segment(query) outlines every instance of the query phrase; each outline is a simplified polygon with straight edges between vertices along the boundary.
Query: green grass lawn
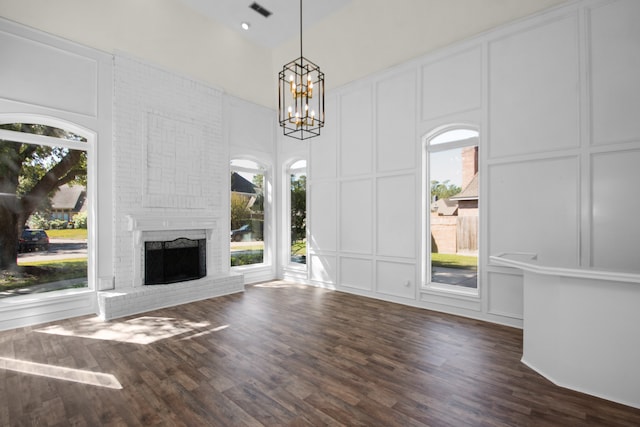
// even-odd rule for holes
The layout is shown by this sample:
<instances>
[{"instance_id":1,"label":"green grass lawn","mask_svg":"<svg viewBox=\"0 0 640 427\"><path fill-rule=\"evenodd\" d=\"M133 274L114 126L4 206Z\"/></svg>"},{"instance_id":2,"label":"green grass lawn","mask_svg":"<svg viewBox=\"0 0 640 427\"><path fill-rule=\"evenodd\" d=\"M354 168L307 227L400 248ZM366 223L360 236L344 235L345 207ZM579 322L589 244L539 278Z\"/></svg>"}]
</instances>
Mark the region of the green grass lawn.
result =
<instances>
[{"instance_id":1,"label":"green grass lawn","mask_svg":"<svg viewBox=\"0 0 640 427\"><path fill-rule=\"evenodd\" d=\"M87 258L70 259L54 261L26 262L20 264L17 272L0 272L0 291L26 287L40 284L70 279L87 277Z\"/></svg>"},{"instance_id":2,"label":"green grass lawn","mask_svg":"<svg viewBox=\"0 0 640 427\"><path fill-rule=\"evenodd\" d=\"M431 256L432 262L432 266L439 267L453 268L466 269L470 269L477 270L477 257L473 256L467 256L452 254L448 254L432 253Z\"/></svg>"},{"instance_id":3,"label":"green grass lawn","mask_svg":"<svg viewBox=\"0 0 640 427\"><path fill-rule=\"evenodd\" d=\"M45 231L51 240L51 238L64 239L83 240L87 239L87 229L63 229L59 230L55 229L50 229Z\"/></svg>"},{"instance_id":4,"label":"green grass lawn","mask_svg":"<svg viewBox=\"0 0 640 427\"><path fill-rule=\"evenodd\" d=\"M294 243L293 243L291 247L291 254L294 255L306 255L306 242L304 241L298 241Z\"/></svg>"}]
</instances>

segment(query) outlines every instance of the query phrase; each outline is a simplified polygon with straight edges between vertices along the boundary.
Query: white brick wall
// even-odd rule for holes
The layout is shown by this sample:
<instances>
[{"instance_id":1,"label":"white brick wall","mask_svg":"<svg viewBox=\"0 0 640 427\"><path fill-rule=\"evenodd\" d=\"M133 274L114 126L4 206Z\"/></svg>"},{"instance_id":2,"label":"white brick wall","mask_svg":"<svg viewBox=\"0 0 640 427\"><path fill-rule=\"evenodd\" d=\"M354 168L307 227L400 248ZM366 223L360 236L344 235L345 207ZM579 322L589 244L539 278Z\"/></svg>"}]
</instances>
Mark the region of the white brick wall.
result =
<instances>
[{"instance_id":1,"label":"white brick wall","mask_svg":"<svg viewBox=\"0 0 640 427\"><path fill-rule=\"evenodd\" d=\"M144 286L126 292L108 291L98 293L98 301L100 316L103 320L108 320L129 315L141 313L164 307L172 306L214 297L243 291L243 277L239 274L233 274L216 277L210 276L192 281L163 285Z\"/></svg>"},{"instance_id":2,"label":"white brick wall","mask_svg":"<svg viewBox=\"0 0 640 427\"><path fill-rule=\"evenodd\" d=\"M115 291L118 295L132 293L131 297L100 296L104 304L122 304L129 300L135 302L128 309L110 308L110 312L118 316L168 305L163 300L169 298L177 303L211 296L220 292L201 291L202 283L210 287L220 282L220 291L226 286L235 291L240 290L236 282L230 287L219 280L202 280L190 285L153 286L143 290L134 287L133 234L127 227L127 215L212 218L217 224L210 247L212 251L207 269L210 276L221 277L229 276L229 266L222 263L229 246L223 247L225 240L219 237L227 232L224 226L228 207L228 150L223 138L222 91L126 56L115 55L114 71L114 255Z\"/></svg>"}]
</instances>

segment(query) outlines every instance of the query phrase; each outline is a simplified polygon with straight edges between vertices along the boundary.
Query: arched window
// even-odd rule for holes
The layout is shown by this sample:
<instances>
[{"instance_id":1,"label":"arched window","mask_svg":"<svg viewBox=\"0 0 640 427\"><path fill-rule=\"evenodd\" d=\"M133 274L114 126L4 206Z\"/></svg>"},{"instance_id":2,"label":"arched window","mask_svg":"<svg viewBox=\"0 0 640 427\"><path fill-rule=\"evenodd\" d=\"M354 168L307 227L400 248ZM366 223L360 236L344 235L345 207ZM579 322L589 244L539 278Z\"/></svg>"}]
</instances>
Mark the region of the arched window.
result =
<instances>
[{"instance_id":1,"label":"arched window","mask_svg":"<svg viewBox=\"0 0 640 427\"><path fill-rule=\"evenodd\" d=\"M266 262L265 251L265 241L268 237L265 226L265 219L268 214L266 200L266 168L255 161L244 159L235 159L231 161L230 192L230 252L231 258L230 262L232 267L256 265L261 265Z\"/></svg>"},{"instance_id":2,"label":"arched window","mask_svg":"<svg viewBox=\"0 0 640 427\"><path fill-rule=\"evenodd\" d=\"M479 171L479 134L476 130L463 127L448 127L435 132L425 138L424 150L425 166L425 204L424 218L426 231L423 241L425 264L424 285L429 288L476 294L478 286Z\"/></svg>"},{"instance_id":3,"label":"arched window","mask_svg":"<svg viewBox=\"0 0 640 427\"><path fill-rule=\"evenodd\" d=\"M8 297L74 288L87 288L90 284L88 244L91 220L87 183L88 171L89 133L84 134L73 125L46 118L31 117L28 122L0 116L0 270L5 272L0 283L0 297Z\"/></svg>"}]
</instances>

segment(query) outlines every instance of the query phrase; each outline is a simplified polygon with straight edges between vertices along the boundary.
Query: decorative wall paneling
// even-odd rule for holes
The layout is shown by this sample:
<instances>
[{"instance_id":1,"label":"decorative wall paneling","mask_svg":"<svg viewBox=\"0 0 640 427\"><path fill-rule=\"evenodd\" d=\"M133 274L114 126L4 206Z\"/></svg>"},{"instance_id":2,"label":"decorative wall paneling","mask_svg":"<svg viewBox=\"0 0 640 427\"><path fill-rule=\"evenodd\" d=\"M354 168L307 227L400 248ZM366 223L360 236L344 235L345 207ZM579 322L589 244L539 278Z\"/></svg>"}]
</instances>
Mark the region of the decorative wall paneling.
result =
<instances>
[{"instance_id":1,"label":"decorative wall paneling","mask_svg":"<svg viewBox=\"0 0 640 427\"><path fill-rule=\"evenodd\" d=\"M374 236L373 232L374 214L374 208L372 183L371 179L359 179L340 182L339 215L338 219L339 223L338 227L339 233L339 248L340 252L345 253L368 255L370 256L373 252Z\"/></svg>"},{"instance_id":2,"label":"decorative wall paneling","mask_svg":"<svg viewBox=\"0 0 640 427\"><path fill-rule=\"evenodd\" d=\"M590 46L589 57L589 91L591 96L590 103L592 118L592 129L591 142L596 145L609 144L616 142L637 142L640 137L640 121L637 116L640 109L640 85L636 84L640 70L640 50L637 45L640 38L640 27L637 20L640 15L640 2L629 0L624 1L595 3L592 7L586 8L586 25L588 30Z\"/></svg>"},{"instance_id":3,"label":"decorative wall paneling","mask_svg":"<svg viewBox=\"0 0 640 427\"><path fill-rule=\"evenodd\" d=\"M337 105L336 130L324 134L312 147L310 182L335 180L338 191L336 215L323 218L322 228L328 232L335 226L338 242L337 252L326 252L338 257L336 285L341 290L391 300L401 299L404 303L520 327L522 315L522 278L517 272L490 263L487 256L495 251L528 250L538 253L541 262L565 266L590 266L632 270L639 263L631 249L638 228L620 219L620 211L635 212L640 206L623 192L640 179L632 164L637 164L640 147L640 123L636 118L640 100L640 52L638 27L633 23L640 19L640 4L631 0L581 0L491 31L343 87L328 94L328 102ZM424 263L420 253L422 195L428 183L422 182L422 137L439 127L454 124L468 124L480 130L480 244L479 297L449 294L416 286L413 294L387 284L393 271L402 277L410 267L414 277L420 278ZM372 232L371 238L355 233L355 225ZM311 217L326 215L319 206L312 207ZM335 179L332 150L336 146L338 167ZM364 284L374 268L374 287ZM613 253L622 249L626 255L613 259ZM414 104L417 111L407 111Z\"/></svg>"},{"instance_id":4,"label":"decorative wall paneling","mask_svg":"<svg viewBox=\"0 0 640 427\"><path fill-rule=\"evenodd\" d=\"M573 12L567 15L562 15L538 23L489 42L489 97L488 102L490 141L488 146L490 158L506 157L531 153L541 153L579 147L580 141L579 112L580 90L578 24L577 13Z\"/></svg>"}]
</instances>

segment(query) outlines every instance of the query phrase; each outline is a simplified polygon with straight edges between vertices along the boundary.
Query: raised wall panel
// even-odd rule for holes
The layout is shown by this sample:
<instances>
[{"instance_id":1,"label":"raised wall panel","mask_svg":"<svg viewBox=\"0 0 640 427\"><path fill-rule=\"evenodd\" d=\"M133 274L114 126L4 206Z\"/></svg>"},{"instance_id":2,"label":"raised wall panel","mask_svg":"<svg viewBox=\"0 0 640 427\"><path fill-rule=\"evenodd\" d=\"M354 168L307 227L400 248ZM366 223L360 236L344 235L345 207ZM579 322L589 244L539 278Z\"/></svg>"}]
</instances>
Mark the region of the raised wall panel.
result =
<instances>
[{"instance_id":1,"label":"raised wall panel","mask_svg":"<svg viewBox=\"0 0 640 427\"><path fill-rule=\"evenodd\" d=\"M339 262L340 270L340 286L370 291L373 290L373 262L369 259L365 259L346 257L341 257Z\"/></svg>"},{"instance_id":2,"label":"raised wall panel","mask_svg":"<svg viewBox=\"0 0 640 427\"><path fill-rule=\"evenodd\" d=\"M489 272L486 287L486 291L488 303L488 313L495 315L509 317L519 319L523 319L523 282L522 275L518 274L506 274L495 272Z\"/></svg>"},{"instance_id":3,"label":"raised wall panel","mask_svg":"<svg viewBox=\"0 0 640 427\"><path fill-rule=\"evenodd\" d=\"M341 183L340 190L340 209L339 242L341 251L371 254L372 250L373 211L371 181L369 180L359 180L355 181L346 181Z\"/></svg>"},{"instance_id":4,"label":"raised wall panel","mask_svg":"<svg viewBox=\"0 0 640 427\"><path fill-rule=\"evenodd\" d=\"M501 157L579 147L579 64L578 25L576 17L572 16L502 38L490 43L489 54L489 93L490 157Z\"/></svg>"},{"instance_id":5,"label":"raised wall panel","mask_svg":"<svg viewBox=\"0 0 640 427\"><path fill-rule=\"evenodd\" d=\"M311 207L310 218L311 223L310 232L310 244L314 251L336 251L336 231L337 227L336 200L336 182L320 182L309 185L310 209Z\"/></svg>"},{"instance_id":6,"label":"raised wall panel","mask_svg":"<svg viewBox=\"0 0 640 427\"><path fill-rule=\"evenodd\" d=\"M415 264L382 261L378 261L376 265L376 288L377 292L393 296L415 299L416 268Z\"/></svg>"},{"instance_id":7,"label":"raised wall panel","mask_svg":"<svg viewBox=\"0 0 640 427\"><path fill-rule=\"evenodd\" d=\"M592 266L599 268L636 272L640 270L640 252L637 247L640 240L640 226L638 222L638 214L640 210L640 200L636 187L640 180L640 150L595 154L592 159L592 209L591 213L592 225Z\"/></svg>"},{"instance_id":8,"label":"raised wall panel","mask_svg":"<svg viewBox=\"0 0 640 427\"><path fill-rule=\"evenodd\" d=\"M271 152L273 149L273 134L276 123L273 111L249 102L243 101L235 97L227 96L227 109L225 112L225 123L230 145L236 147L240 147L263 152Z\"/></svg>"},{"instance_id":9,"label":"raised wall panel","mask_svg":"<svg viewBox=\"0 0 640 427\"><path fill-rule=\"evenodd\" d=\"M310 172L313 180L331 178L335 178L337 171L337 156L336 152L338 137L338 124L337 101L335 96L331 96L326 98L326 114L325 125L322 129L321 136L309 140L310 154Z\"/></svg>"},{"instance_id":10,"label":"raised wall panel","mask_svg":"<svg viewBox=\"0 0 640 427\"><path fill-rule=\"evenodd\" d=\"M411 175L379 178L377 182L377 195L376 204L377 220L377 251L379 255L409 258L415 258L416 242L419 233L416 215L416 204L420 202L419 197L416 193L415 184L415 177Z\"/></svg>"},{"instance_id":11,"label":"raised wall panel","mask_svg":"<svg viewBox=\"0 0 640 427\"><path fill-rule=\"evenodd\" d=\"M415 88L415 72L404 72L382 80L377 85L376 107L377 111L376 119L377 133L377 163L379 171L388 171L414 168L416 163L415 118L416 114L415 105L416 101Z\"/></svg>"},{"instance_id":12,"label":"raised wall panel","mask_svg":"<svg viewBox=\"0 0 640 427\"><path fill-rule=\"evenodd\" d=\"M340 172L342 176L352 176L370 173L372 169L373 139L372 100L371 86L367 85L344 94L340 98L341 102L340 109L341 114L340 127Z\"/></svg>"},{"instance_id":13,"label":"raised wall panel","mask_svg":"<svg viewBox=\"0 0 640 427\"><path fill-rule=\"evenodd\" d=\"M593 142L604 143L640 139L640 24L640 3L636 0L627 0L608 3L592 9L590 13L591 69L591 84L593 129Z\"/></svg>"},{"instance_id":14,"label":"raised wall panel","mask_svg":"<svg viewBox=\"0 0 640 427\"><path fill-rule=\"evenodd\" d=\"M15 35L0 31L0 57L3 58L0 68L0 92L3 98L90 116L97 116L97 103L98 65L96 60Z\"/></svg>"},{"instance_id":15,"label":"raised wall panel","mask_svg":"<svg viewBox=\"0 0 640 427\"><path fill-rule=\"evenodd\" d=\"M540 264L550 266L575 267L579 265L579 209L580 205L579 168L578 159L573 157L494 165L490 167L487 187L489 191L488 212L488 223L489 255L495 255L502 252L537 252Z\"/></svg>"},{"instance_id":16,"label":"raised wall panel","mask_svg":"<svg viewBox=\"0 0 640 427\"><path fill-rule=\"evenodd\" d=\"M481 108L482 80L482 56L481 51L479 47L471 50L456 54L426 65L422 67L422 121L446 115Z\"/></svg>"},{"instance_id":17,"label":"raised wall panel","mask_svg":"<svg viewBox=\"0 0 640 427\"><path fill-rule=\"evenodd\" d=\"M163 207L194 209L202 209L207 205L206 186L195 184L207 181L207 177L211 176L210 168L212 163L212 151L201 150L202 145L211 139L205 123L198 123L193 120L171 114L161 114L149 111L146 115L146 138L144 146L144 167L142 171L143 181L143 197L142 201L144 207Z\"/></svg>"},{"instance_id":18,"label":"raised wall panel","mask_svg":"<svg viewBox=\"0 0 640 427\"><path fill-rule=\"evenodd\" d=\"M312 255L308 257L310 269L310 277L312 281L319 282L326 284L336 284L336 256Z\"/></svg>"}]
</instances>

